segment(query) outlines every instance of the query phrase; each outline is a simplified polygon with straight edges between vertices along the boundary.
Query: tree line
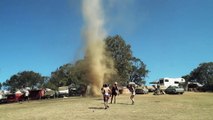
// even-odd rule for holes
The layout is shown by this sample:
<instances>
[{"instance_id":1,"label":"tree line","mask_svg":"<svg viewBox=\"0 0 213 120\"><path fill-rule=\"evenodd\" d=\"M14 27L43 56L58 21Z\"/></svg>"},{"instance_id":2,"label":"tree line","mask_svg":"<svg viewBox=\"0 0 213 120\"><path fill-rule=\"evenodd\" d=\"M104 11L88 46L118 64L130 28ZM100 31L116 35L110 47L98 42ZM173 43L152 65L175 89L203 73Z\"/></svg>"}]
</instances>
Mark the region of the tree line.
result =
<instances>
[{"instance_id":1,"label":"tree line","mask_svg":"<svg viewBox=\"0 0 213 120\"><path fill-rule=\"evenodd\" d=\"M56 90L61 86L66 86L72 84L79 85L83 85L87 86L89 84L86 75L88 71L88 67L85 67L87 63L85 58L84 58L72 63L64 64L51 73L51 76L43 76L39 73L38 73L31 71L23 71L11 76L10 79L7 80L1 84L0 85L0 86L12 91L22 88L23 85L26 86L33 88L31 89L38 88L50 88L54 90ZM133 56L131 49L131 46L125 42L121 36L117 35L113 36L109 36L104 40L106 47L107 54L108 54L113 58L114 62L114 67L116 70L117 74L114 74L111 80L107 82L111 83L115 81L119 82L119 84L124 85L128 85L126 84L130 81L136 82L138 84L145 84L145 79L147 76L149 72L146 67L146 66L143 61L138 58Z\"/></svg>"},{"instance_id":2,"label":"tree line","mask_svg":"<svg viewBox=\"0 0 213 120\"><path fill-rule=\"evenodd\" d=\"M213 62L208 62L204 63L198 64L200 65L189 73L191 74L189 74L181 77L185 78L186 82L197 82L201 84L202 86L203 84L203 89L206 91L213 91Z\"/></svg>"},{"instance_id":3,"label":"tree line","mask_svg":"<svg viewBox=\"0 0 213 120\"><path fill-rule=\"evenodd\" d=\"M0 88L3 87L8 90L15 91L16 89L20 89L23 85L33 88L31 89L38 88L50 88L56 90L61 86L66 86L71 84L78 85L82 85L86 86L89 84L87 79L87 75L88 69L85 64L86 64L86 58L79 60L72 64L72 63L65 64L61 66L51 73L51 76L43 76L39 73L32 71L23 71L11 76L9 79L2 83L0 83ZM110 36L105 39L106 49L114 61L114 66L117 72L112 78L109 83L116 81L120 84L125 86L130 80L138 84L145 84L145 79L148 75L149 71L146 66L142 60L132 55L131 46L125 42L121 36L117 35L114 36ZM187 75L181 76L186 79L186 83L190 82L195 81L205 86L202 86L207 90L213 91L213 62L207 62L205 63L201 63L198 67L193 70Z\"/></svg>"}]
</instances>

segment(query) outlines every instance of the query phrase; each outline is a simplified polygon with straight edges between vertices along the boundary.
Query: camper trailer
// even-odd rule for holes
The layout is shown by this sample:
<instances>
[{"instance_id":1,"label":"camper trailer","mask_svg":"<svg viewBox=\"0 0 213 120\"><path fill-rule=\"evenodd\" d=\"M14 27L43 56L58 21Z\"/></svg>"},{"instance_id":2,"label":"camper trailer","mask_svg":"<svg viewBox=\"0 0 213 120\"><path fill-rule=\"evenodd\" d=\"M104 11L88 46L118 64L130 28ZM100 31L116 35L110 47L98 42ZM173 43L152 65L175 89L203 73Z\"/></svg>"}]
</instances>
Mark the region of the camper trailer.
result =
<instances>
[{"instance_id":1,"label":"camper trailer","mask_svg":"<svg viewBox=\"0 0 213 120\"><path fill-rule=\"evenodd\" d=\"M163 90L167 89L169 86L179 86L184 83L185 83L185 79L183 78L162 78L160 79L154 83L160 85L160 88Z\"/></svg>"}]
</instances>

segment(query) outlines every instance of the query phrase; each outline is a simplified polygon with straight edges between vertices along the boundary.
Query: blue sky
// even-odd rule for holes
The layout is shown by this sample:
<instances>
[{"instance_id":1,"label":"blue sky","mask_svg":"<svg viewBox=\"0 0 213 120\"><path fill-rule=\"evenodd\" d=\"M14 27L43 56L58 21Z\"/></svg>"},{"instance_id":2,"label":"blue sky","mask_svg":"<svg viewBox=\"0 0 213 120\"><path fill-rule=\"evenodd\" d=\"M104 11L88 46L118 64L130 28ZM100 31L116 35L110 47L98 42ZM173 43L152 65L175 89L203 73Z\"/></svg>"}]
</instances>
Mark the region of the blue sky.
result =
<instances>
[{"instance_id":1,"label":"blue sky","mask_svg":"<svg viewBox=\"0 0 213 120\"><path fill-rule=\"evenodd\" d=\"M150 72L147 78L147 82L155 80L164 77L180 77L189 73L201 63L213 61L213 0L115 0L104 0L103 6L105 15L105 29L110 36L118 34L132 47L133 55L141 59L147 66ZM32 70L46 76L48 76L60 66L67 63L75 61L81 57L82 49L82 28L84 24L81 9L81 0L1 0L0 5L0 83L8 79L13 75L24 70Z\"/></svg>"}]
</instances>

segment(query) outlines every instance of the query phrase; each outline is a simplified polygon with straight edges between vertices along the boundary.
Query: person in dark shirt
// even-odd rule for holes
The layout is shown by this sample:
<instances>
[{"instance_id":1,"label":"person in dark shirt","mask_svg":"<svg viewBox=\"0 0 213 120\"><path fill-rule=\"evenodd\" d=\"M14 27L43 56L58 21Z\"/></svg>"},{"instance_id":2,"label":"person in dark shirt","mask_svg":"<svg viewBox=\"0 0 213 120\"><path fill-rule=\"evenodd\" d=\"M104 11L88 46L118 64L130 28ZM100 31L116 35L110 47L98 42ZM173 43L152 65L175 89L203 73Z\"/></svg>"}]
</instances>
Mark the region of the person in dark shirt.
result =
<instances>
[{"instance_id":1,"label":"person in dark shirt","mask_svg":"<svg viewBox=\"0 0 213 120\"><path fill-rule=\"evenodd\" d=\"M117 85L117 83L116 81L112 87L111 92L112 90L111 99L111 103L110 101L111 105L114 98L114 103L116 103L116 97L119 93Z\"/></svg>"}]
</instances>

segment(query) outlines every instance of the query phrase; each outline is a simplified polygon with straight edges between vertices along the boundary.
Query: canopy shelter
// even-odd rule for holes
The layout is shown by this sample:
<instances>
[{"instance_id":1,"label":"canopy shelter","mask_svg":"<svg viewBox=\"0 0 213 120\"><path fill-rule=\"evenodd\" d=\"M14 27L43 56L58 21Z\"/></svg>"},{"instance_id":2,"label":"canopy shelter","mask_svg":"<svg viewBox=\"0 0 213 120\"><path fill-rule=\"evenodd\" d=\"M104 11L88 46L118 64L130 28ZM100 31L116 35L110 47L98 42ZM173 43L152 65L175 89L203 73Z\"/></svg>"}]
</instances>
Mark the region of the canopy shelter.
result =
<instances>
[{"instance_id":1,"label":"canopy shelter","mask_svg":"<svg viewBox=\"0 0 213 120\"><path fill-rule=\"evenodd\" d=\"M158 81L154 81L150 82L150 84L158 84L160 82Z\"/></svg>"}]
</instances>

